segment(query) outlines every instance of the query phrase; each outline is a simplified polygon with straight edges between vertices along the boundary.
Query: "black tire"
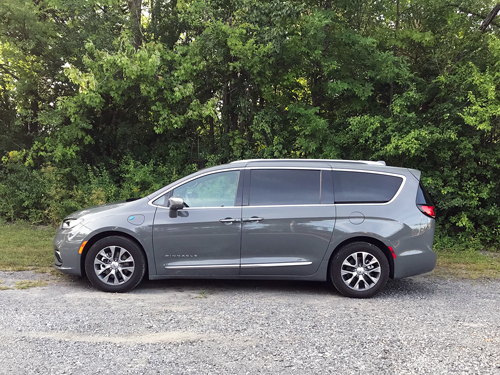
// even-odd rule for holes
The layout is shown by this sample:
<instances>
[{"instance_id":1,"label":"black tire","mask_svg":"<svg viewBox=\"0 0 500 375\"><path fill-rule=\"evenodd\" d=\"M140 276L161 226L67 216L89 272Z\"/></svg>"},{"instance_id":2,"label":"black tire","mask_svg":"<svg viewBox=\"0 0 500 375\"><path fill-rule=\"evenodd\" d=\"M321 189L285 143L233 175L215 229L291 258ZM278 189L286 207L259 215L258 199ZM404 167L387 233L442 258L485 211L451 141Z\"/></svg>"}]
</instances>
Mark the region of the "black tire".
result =
<instances>
[{"instance_id":1,"label":"black tire","mask_svg":"<svg viewBox=\"0 0 500 375\"><path fill-rule=\"evenodd\" d=\"M355 242L342 247L334 256L330 265L330 279L336 289L345 296L353 298L369 298L380 292L386 284L389 276L389 263L387 258L383 251L375 245L364 242ZM361 264L364 260L365 263Z\"/></svg>"},{"instance_id":2,"label":"black tire","mask_svg":"<svg viewBox=\"0 0 500 375\"><path fill-rule=\"evenodd\" d=\"M118 236L110 236L102 239L93 244L86 256L85 263L85 269L87 277L96 288L106 292L116 292L120 293L130 291L140 283L144 276L146 268L145 258L143 252L136 243L124 237Z\"/></svg>"}]
</instances>

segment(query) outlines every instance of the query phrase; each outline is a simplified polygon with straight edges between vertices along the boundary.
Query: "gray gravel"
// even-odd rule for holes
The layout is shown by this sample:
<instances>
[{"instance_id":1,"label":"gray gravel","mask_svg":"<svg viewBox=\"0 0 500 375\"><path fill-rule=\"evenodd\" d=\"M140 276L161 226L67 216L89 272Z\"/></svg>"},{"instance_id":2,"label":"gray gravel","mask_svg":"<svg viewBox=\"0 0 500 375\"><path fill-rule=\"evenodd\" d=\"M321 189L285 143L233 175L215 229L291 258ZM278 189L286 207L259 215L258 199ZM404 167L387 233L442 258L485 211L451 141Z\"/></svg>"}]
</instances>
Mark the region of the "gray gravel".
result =
<instances>
[{"instance_id":1,"label":"gray gravel","mask_svg":"<svg viewBox=\"0 0 500 375\"><path fill-rule=\"evenodd\" d=\"M442 280L432 276L420 276L398 281L390 281L382 294L370 300L356 300L343 297L322 283L297 282L184 280L145 282L128 294L110 294L95 291L85 279L61 278L49 281L49 286L22 290L0 290L0 374L296 374L357 373L420 374L500 374L500 281L480 282ZM48 277L29 273L21 274L0 272L4 285L12 285L15 279L34 279Z\"/></svg>"}]
</instances>

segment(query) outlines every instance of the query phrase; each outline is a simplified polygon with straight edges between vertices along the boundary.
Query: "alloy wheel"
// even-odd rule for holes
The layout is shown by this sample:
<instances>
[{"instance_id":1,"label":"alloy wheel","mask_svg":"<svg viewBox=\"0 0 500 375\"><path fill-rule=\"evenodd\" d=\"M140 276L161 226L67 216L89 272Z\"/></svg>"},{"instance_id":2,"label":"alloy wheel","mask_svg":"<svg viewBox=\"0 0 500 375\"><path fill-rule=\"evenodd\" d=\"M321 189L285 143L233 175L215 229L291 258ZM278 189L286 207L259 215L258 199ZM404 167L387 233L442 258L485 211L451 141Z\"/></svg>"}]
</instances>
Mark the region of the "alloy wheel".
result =
<instances>
[{"instance_id":1,"label":"alloy wheel","mask_svg":"<svg viewBox=\"0 0 500 375\"><path fill-rule=\"evenodd\" d=\"M374 255L366 252L355 252L348 255L343 262L341 268L341 276L344 283L351 289L358 291L364 291L370 289L376 285L381 276L381 268L380 263Z\"/></svg>"},{"instance_id":2,"label":"alloy wheel","mask_svg":"<svg viewBox=\"0 0 500 375\"><path fill-rule=\"evenodd\" d=\"M107 246L98 252L94 259L94 271L98 278L104 283L110 285L121 285L128 281L133 275L135 268L135 262L133 257L127 249L119 246Z\"/></svg>"}]
</instances>

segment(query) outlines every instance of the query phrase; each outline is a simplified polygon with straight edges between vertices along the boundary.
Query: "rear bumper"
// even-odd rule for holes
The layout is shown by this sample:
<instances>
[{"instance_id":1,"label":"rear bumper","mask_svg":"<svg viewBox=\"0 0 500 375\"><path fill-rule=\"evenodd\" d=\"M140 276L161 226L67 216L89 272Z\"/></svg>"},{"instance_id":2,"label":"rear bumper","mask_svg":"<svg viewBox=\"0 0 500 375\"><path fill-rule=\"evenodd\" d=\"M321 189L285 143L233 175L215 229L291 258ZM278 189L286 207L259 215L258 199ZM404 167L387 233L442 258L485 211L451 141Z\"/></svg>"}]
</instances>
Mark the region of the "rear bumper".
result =
<instances>
[{"instance_id":1,"label":"rear bumper","mask_svg":"<svg viewBox=\"0 0 500 375\"><path fill-rule=\"evenodd\" d=\"M398 255L395 260L394 279L398 279L430 272L435 268L437 260L437 255L431 250L422 251L418 250L411 250Z\"/></svg>"},{"instance_id":2,"label":"rear bumper","mask_svg":"<svg viewBox=\"0 0 500 375\"><path fill-rule=\"evenodd\" d=\"M410 236L400 241L401 246L395 247L396 257L394 260L394 279L402 278L431 272L435 268L437 260L437 256L433 249L435 226L435 220L428 217L422 214L420 229L417 235Z\"/></svg>"}]
</instances>

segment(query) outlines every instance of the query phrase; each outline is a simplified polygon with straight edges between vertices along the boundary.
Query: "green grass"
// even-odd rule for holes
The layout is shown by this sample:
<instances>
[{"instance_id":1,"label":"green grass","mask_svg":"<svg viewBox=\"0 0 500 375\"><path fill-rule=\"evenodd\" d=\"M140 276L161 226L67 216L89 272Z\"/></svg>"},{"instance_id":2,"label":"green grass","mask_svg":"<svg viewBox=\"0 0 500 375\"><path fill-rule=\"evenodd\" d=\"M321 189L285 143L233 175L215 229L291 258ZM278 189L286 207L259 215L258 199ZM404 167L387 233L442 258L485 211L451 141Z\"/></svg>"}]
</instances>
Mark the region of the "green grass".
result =
<instances>
[{"instance_id":1,"label":"green grass","mask_svg":"<svg viewBox=\"0 0 500 375\"><path fill-rule=\"evenodd\" d=\"M12 271L31 270L44 271L53 266L53 248L52 243L56 229L49 227L38 227L32 226L26 223L18 223L14 224L0 224L0 270L5 271Z\"/></svg>"},{"instance_id":2,"label":"green grass","mask_svg":"<svg viewBox=\"0 0 500 375\"><path fill-rule=\"evenodd\" d=\"M476 279L500 279L500 252L459 251L439 251L437 265L433 273L438 276L455 278Z\"/></svg>"},{"instance_id":3,"label":"green grass","mask_svg":"<svg viewBox=\"0 0 500 375\"><path fill-rule=\"evenodd\" d=\"M199 291L197 295L193 298L201 298L199 299L207 298L210 293L210 291L208 290L204 289L200 291Z\"/></svg>"},{"instance_id":4,"label":"green grass","mask_svg":"<svg viewBox=\"0 0 500 375\"><path fill-rule=\"evenodd\" d=\"M15 286L16 289L26 289L36 287L42 287L48 285L48 283L44 281L40 280L24 280L20 281L16 281L14 286Z\"/></svg>"},{"instance_id":5,"label":"green grass","mask_svg":"<svg viewBox=\"0 0 500 375\"><path fill-rule=\"evenodd\" d=\"M40 227L32 226L26 223L17 223L15 224L0 224L0 270L9 271L34 270L38 272L51 272L53 268L53 250L52 243L56 229L51 227ZM500 252L456 251L439 250L438 255L438 262L433 274L437 276L457 278L474 279L486 278L491 279L500 279ZM207 298L209 291L201 290L196 298ZM0 289L7 288L0 285Z\"/></svg>"}]
</instances>

